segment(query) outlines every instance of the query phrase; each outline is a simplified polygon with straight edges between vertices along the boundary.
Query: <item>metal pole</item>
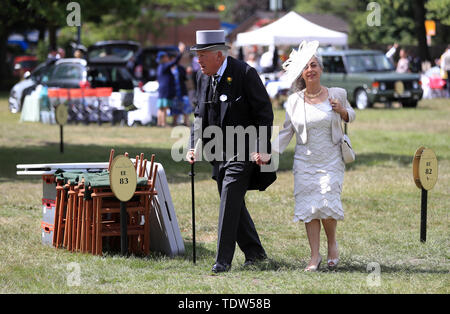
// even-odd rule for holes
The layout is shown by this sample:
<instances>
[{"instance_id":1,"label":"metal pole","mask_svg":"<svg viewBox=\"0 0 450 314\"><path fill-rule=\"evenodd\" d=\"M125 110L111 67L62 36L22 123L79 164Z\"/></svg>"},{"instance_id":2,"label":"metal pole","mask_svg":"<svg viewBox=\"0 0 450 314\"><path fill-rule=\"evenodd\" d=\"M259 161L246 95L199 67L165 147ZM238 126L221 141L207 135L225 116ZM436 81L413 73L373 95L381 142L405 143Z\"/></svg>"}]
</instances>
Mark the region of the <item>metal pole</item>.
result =
<instances>
[{"instance_id":1,"label":"metal pole","mask_svg":"<svg viewBox=\"0 0 450 314\"><path fill-rule=\"evenodd\" d=\"M81 42L81 25L77 26L77 46L80 46Z\"/></svg>"},{"instance_id":2,"label":"metal pole","mask_svg":"<svg viewBox=\"0 0 450 314\"><path fill-rule=\"evenodd\" d=\"M196 261L196 247L195 228L195 201L194 182L194 175L195 177L194 168L194 163L192 163L191 166L191 171L189 175L191 176L191 186L192 210L192 227L193 247L193 262L195 265Z\"/></svg>"},{"instance_id":3,"label":"metal pole","mask_svg":"<svg viewBox=\"0 0 450 314\"><path fill-rule=\"evenodd\" d=\"M121 253L123 256L127 255L128 251L127 227L127 219L126 202L120 202L120 224L121 244Z\"/></svg>"},{"instance_id":4,"label":"metal pole","mask_svg":"<svg viewBox=\"0 0 450 314\"><path fill-rule=\"evenodd\" d=\"M428 191L423 188L422 187L421 200L421 218L420 237L420 241L422 242L426 242L426 235L427 215L427 195Z\"/></svg>"},{"instance_id":5,"label":"metal pole","mask_svg":"<svg viewBox=\"0 0 450 314\"><path fill-rule=\"evenodd\" d=\"M63 137L63 125L60 125L60 153L63 153L64 152Z\"/></svg>"}]
</instances>

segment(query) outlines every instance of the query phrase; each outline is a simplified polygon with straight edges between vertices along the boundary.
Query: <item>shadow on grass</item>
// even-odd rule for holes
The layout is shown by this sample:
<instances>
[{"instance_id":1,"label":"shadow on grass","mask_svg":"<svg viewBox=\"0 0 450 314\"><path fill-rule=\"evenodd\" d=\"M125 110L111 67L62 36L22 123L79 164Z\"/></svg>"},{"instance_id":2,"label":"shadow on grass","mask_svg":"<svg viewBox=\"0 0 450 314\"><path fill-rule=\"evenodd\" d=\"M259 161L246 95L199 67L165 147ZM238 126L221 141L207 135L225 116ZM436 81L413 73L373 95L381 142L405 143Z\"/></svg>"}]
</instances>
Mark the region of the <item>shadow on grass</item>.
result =
<instances>
[{"instance_id":1,"label":"shadow on grass","mask_svg":"<svg viewBox=\"0 0 450 314\"><path fill-rule=\"evenodd\" d=\"M16 175L16 164L22 164L57 163L104 162L108 162L111 148L114 148L116 156L128 152L130 156L134 156L144 153L144 158L149 160L152 154L155 154L155 161L162 164L166 173L169 183L173 183L186 182L190 181L189 173L191 168L189 164L183 161L177 162L172 159L170 149L158 148L142 148L133 146L121 145L123 146L116 145L113 147L97 145L65 145L63 154L59 152L59 144L49 143L41 146L15 147L1 147L0 162L1 166L0 171L0 182L11 180L29 180L34 177ZM201 179L210 178L211 172L210 166L207 162L203 161L196 164L195 170L196 178Z\"/></svg>"},{"instance_id":2,"label":"shadow on grass","mask_svg":"<svg viewBox=\"0 0 450 314\"><path fill-rule=\"evenodd\" d=\"M183 161L177 162L173 160L170 149L157 147L153 148L141 148L134 146L123 145L114 147L97 145L65 145L63 154L59 152L59 143L48 143L40 146L14 147L1 147L0 162L2 166L0 169L0 182L11 180L30 180L30 176L16 176L16 164L22 164L88 162L107 162L109 158L110 149L115 148L116 155L128 152L130 156L135 156L144 153L145 158L150 159L151 154L155 154L155 161L161 163L165 170L169 183L176 183L189 182L190 165ZM352 170L356 169L360 166L368 166L381 164L385 162L393 162L403 167L410 166L412 160L411 156L380 153L366 153L364 154L358 154L355 162L347 165L347 170ZM205 161L201 161L196 164L195 171L197 180L211 179L211 167L209 163ZM280 156L279 172L286 171L291 171L292 167L294 154L293 150L289 150Z\"/></svg>"},{"instance_id":3,"label":"shadow on grass","mask_svg":"<svg viewBox=\"0 0 450 314\"><path fill-rule=\"evenodd\" d=\"M249 267L237 267L238 270L270 271L298 271L303 272L305 267L307 266L307 262L291 263L278 259L270 258L266 261L259 262ZM426 274L447 274L449 273L447 269L439 268L434 269L411 265L388 265L380 264L380 274L397 273ZM330 270L327 268L326 261L323 261L321 266L318 272L325 273L360 273L369 275L373 272L367 270L367 265L354 265L353 262L348 263L342 263L334 270Z\"/></svg>"},{"instance_id":4,"label":"shadow on grass","mask_svg":"<svg viewBox=\"0 0 450 314\"><path fill-rule=\"evenodd\" d=\"M379 264L379 270L381 275L384 273L403 273L438 274L447 274L449 273L447 269L437 267L433 269L428 266L426 267L418 265L409 265L405 264L401 265L397 265ZM369 274L373 272L373 268L371 268L369 272L367 269L367 265L360 263L357 261L349 261L340 264L336 270L333 270L333 272L342 273L365 273ZM328 271L325 264L323 271Z\"/></svg>"},{"instance_id":5,"label":"shadow on grass","mask_svg":"<svg viewBox=\"0 0 450 314\"><path fill-rule=\"evenodd\" d=\"M237 270L245 271L249 270L258 271L298 271L303 272L306 266L308 261L289 262L278 257L270 257L266 260L258 262L253 265L245 267L241 265L234 267ZM380 264L380 274L399 273L422 274L449 274L448 269L442 268L444 266L432 268L430 266L422 265L416 265L404 264L398 265ZM319 272L324 273L360 273L370 275L373 271L373 269L367 269L367 264L360 261L354 260L343 261L338 265L337 269L329 270L326 263L326 260L323 260Z\"/></svg>"},{"instance_id":6,"label":"shadow on grass","mask_svg":"<svg viewBox=\"0 0 450 314\"><path fill-rule=\"evenodd\" d=\"M209 259L214 259L216 255L216 254L215 250L212 250L207 248L201 243L196 242L196 260ZM193 245L192 241L188 241L188 243L185 239L184 243L185 247L184 259L193 261Z\"/></svg>"},{"instance_id":7,"label":"shadow on grass","mask_svg":"<svg viewBox=\"0 0 450 314\"><path fill-rule=\"evenodd\" d=\"M346 170L352 170L358 168L358 166L372 166L381 164L387 162L392 162L396 164L401 167L408 167L412 165L413 156L405 155L400 155L381 153L365 153L361 154L357 154L355 162L346 165Z\"/></svg>"},{"instance_id":8,"label":"shadow on grass","mask_svg":"<svg viewBox=\"0 0 450 314\"><path fill-rule=\"evenodd\" d=\"M412 162L412 156L406 155L399 155L383 153L379 153L367 153L357 154L355 162L346 165L346 170L354 170L361 166L372 166L379 165L384 163L389 162L396 164L401 167L407 167L411 166ZM294 153L292 150L284 152L280 157L279 171L287 171L292 169Z\"/></svg>"}]
</instances>

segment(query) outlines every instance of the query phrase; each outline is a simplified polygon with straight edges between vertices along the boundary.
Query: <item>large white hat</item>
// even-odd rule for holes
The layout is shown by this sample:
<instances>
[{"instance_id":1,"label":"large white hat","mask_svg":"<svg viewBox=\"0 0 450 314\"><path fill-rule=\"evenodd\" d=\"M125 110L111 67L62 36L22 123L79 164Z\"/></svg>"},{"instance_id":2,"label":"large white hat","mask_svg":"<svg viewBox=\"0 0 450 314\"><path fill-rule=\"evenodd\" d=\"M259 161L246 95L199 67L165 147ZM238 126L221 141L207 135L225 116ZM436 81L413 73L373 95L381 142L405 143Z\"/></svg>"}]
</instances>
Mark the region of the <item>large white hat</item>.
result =
<instances>
[{"instance_id":1,"label":"large white hat","mask_svg":"<svg viewBox=\"0 0 450 314\"><path fill-rule=\"evenodd\" d=\"M316 52L319 45L319 42L316 40L311 42L302 41L297 50L293 49L288 59L284 62L282 66L286 73L286 79L290 86L299 78L307 64Z\"/></svg>"},{"instance_id":2,"label":"large white hat","mask_svg":"<svg viewBox=\"0 0 450 314\"><path fill-rule=\"evenodd\" d=\"M230 49L225 43L225 34L223 30L200 30L196 32L196 44L189 49L193 51L212 49L213 48L218 49L216 48Z\"/></svg>"}]
</instances>

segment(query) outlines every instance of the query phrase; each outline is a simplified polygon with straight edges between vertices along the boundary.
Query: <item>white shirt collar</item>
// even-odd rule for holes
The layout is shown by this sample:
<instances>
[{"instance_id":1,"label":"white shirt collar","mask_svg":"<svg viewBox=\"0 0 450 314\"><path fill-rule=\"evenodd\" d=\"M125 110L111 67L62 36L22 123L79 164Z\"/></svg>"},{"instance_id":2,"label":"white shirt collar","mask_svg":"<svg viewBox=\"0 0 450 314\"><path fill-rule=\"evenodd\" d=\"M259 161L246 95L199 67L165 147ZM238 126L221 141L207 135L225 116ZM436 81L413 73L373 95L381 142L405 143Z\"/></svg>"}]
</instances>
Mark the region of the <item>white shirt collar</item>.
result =
<instances>
[{"instance_id":1,"label":"white shirt collar","mask_svg":"<svg viewBox=\"0 0 450 314\"><path fill-rule=\"evenodd\" d=\"M223 73L224 73L227 66L227 58L225 58L224 61L219 69L216 74L219 75L218 81L220 81L220 80L223 75Z\"/></svg>"}]
</instances>

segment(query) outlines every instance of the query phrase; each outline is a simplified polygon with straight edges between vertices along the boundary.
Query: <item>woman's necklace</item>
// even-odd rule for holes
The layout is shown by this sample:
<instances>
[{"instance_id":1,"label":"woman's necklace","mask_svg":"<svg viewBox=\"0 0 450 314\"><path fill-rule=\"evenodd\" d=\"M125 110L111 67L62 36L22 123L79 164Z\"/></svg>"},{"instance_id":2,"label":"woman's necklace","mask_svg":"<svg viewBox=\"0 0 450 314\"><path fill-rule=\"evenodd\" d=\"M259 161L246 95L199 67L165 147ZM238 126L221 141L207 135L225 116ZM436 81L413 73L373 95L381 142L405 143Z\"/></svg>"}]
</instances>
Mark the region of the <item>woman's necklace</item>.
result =
<instances>
[{"instance_id":1,"label":"woman's necklace","mask_svg":"<svg viewBox=\"0 0 450 314\"><path fill-rule=\"evenodd\" d=\"M314 94L312 94L308 93L305 89L305 95L309 98L315 98L319 96L322 92L322 87L321 87L318 93Z\"/></svg>"}]
</instances>

